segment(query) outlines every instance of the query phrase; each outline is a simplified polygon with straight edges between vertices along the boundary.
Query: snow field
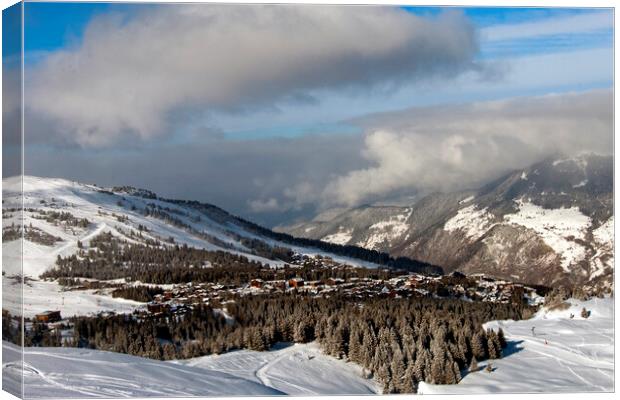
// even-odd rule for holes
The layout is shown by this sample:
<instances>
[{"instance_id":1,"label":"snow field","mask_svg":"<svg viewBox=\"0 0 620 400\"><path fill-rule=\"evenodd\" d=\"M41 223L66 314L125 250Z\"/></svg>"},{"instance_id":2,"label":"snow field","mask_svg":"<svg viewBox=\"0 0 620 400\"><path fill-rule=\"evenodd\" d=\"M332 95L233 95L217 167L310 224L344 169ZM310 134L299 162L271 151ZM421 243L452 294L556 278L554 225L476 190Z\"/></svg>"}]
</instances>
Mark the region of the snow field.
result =
<instances>
[{"instance_id":1,"label":"snow field","mask_svg":"<svg viewBox=\"0 0 620 400\"><path fill-rule=\"evenodd\" d=\"M451 232L458 230L463 231L468 238L477 239L486 233L494 224L492 223L494 216L488 212L486 208L481 209L477 209L476 205L472 203L472 205L462 208L457 213L457 214L445 223L444 228L446 231Z\"/></svg>"},{"instance_id":2,"label":"snow field","mask_svg":"<svg viewBox=\"0 0 620 400\"><path fill-rule=\"evenodd\" d=\"M326 236L321 239L322 241L343 245L347 244L351 239L352 237L352 230L342 230L341 226L339 232L329 235Z\"/></svg>"},{"instance_id":3,"label":"snow field","mask_svg":"<svg viewBox=\"0 0 620 400\"><path fill-rule=\"evenodd\" d=\"M570 272L569 266L584 259L586 255L585 247L575 242L574 239L584 239L588 228L591 224L591 219L579 211L578 207L554 209L546 209L526 201L516 200L519 209L518 213L505 215L504 220L509 223L520 225L537 232L545 243L557 253L562 256L561 264L566 272Z\"/></svg>"},{"instance_id":4,"label":"snow field","mask_svg":"<svg viewBox=\"0 0 620 400\"><path fill-rule=\"evenodd\" d=\"M254 395L271 396L283 393L258 383L222 372L158 361L116 353L93 350L70 348L26 348L24 354L23 377L24 375L25 398L143 397L227 396ZM20 381L19 376L22 372L21 355L18 347L3 341L3 368L4 388L16 393L20 392Z\"/></svg>"},{"instance_id":5,"label":"snow field","mask_svg":"<svg viewBox=\"0 0 620 400\"><path fill-rule=\"evenodd\" d=\"M495 321L485 324L486 328L503 329L509 345L503 358L491 361L494 371L489 373L483 370L488 362L479 362L480 371L466 374L458 385L432 385L424 383L420 385L420 393L427 394L537 393L608 392L614 391L614 326L613 322L614 298L595 299L584 302L570 299L571 307L565 310L551 311L541 309L531 320L515 321ZM587 320L579 316L583 307L592 312ZM575 318L570 318L571 312Z\"/></svg>"},{"instance_id":6,"label":"snow field","mask_svg":"<svg viewBox=\"0 0 620 400\"><path fill-rule=\"evenodd\" d=\"M323 354L316 342L306 344L278 344L273 350L265 352L259 352L248 350L240 350L218 355L207 356L173 362L214 371L221 371L261 384L290 395L353 394L359 395L380 393L380 387L372 380L362 378L362 368L354 363L349 363Z\"/></svg>"},{"instance_id":7,"label":"snow field","mask_svg":"<svg viewBox=\"0 0 620 400\"><path fill-rule=\"evenodd\" d=\"M407 209L405 213L392 216L387 220L376 223L370 226L369 229L370 234L365 242L360 242L356 245L370 249L377 249L377 247L387 241L388 244L406 234L409 228L407 221L411 215L412 211L411 209Z\"/></svg>"}]
</instances>

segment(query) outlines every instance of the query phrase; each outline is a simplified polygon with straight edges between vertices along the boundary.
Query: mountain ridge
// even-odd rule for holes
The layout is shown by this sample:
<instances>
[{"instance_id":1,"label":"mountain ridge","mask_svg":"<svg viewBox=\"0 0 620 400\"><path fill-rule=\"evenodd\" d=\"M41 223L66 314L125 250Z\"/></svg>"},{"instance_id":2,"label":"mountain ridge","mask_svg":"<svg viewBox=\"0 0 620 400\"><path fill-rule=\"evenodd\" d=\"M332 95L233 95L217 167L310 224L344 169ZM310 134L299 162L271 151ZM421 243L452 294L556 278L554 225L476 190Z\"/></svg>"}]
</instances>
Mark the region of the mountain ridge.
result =
<instances>
[{"instance_id":1,"label":"mountain ridge","mask_svg":"<svg viewBox=\"0 0 620 400\"><path fill-rule=\"evenodd\" d=\"M172 237L174 242L200 248L235 252L252 257L264 263L283 264L283 260L267 259L256 254L261 251L250 246L264 246L268 248L286 247L304 254L323 254L359 266L401 268L417 272L442 273L442 268L411 259L393 258L381 252L350 246L342 246L305 238L299 239L287 234L275 232L231 213L214 205L192 200L169 199L157 196L154 192L129 186L106 188L58 178L42 178L24 175L23 181L26 239L36 234L36 239L50 242L55 251L63 254L77 250L77 242L90 237L97 232L110 231L115 235L126 236L127 232L140 230L144 235L152 235L153 240L169 241ZM7 238L18 238L20 227L19 215L16 211L21 207L22 179L3 180L4 205L3 232ZM42 259L29 264L34 277L54 263L42 255ZM26 250L37 253L44 252L48 246L34 243ZM10 247L12 242L6 240L4 245ZM79 221L85 221L84 226L77 226ZM12 248L4 248L10 252Z\"/></svg>"},{"instance_id":2,"label":"mountain ridge","mask_svg":"<svg viewBox=\"0 0 620 400\"><path fill-rule=\"evenodd\" d=\"M572 158L558 157L549 158L523 169L512 171L478 189L447 193L434 193L423 197L409 206L397 208L375 207L358 208L341 213L330 223L311 221L290 226L274 228L296 235L331 240L384 251L394 256L410 256L420 260L443 266L446 272L485 273L500 278L514 279L536 284L588 285L610 287L613 283L613 157L593 154L583 154Z\"/></svg>"}]
</instances>

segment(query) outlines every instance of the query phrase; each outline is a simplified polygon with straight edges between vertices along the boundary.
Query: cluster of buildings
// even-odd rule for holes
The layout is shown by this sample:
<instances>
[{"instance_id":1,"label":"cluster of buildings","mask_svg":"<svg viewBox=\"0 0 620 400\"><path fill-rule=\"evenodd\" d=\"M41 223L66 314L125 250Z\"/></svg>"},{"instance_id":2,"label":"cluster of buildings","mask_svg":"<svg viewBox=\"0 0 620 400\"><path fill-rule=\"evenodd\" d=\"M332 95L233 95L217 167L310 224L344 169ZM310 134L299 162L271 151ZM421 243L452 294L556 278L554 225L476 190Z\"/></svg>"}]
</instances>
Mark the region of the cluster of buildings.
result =
<instances>
[{"instance_id":1,"label":"cluster of buildings","mask_svg":"<svg viewBox=\"0 0 620 400\"><path fill-rule=\"evenodd\" d=\"M238 296L255 295L264 295L293 292L310 296L327 297L338 294L359 300L374 298L398 298L421 297L454 298L470 301L497 302L501 303L524 302L533 305L541 304L544 298L537 293L536 289L521 284L489 278L482 275L468 276L457 273L450 275L437 277L414 274L398 276L388 279L377 279L353 277L345 279L341 278L332 278L311 281L298 277L285 280L265 280L257 278L239 286L207 283L179 285L156 296L153 301L146 305L146 311L153 314L166 313L183 313L192 305L207 304L213 307L218 307Z\"/></svg>"},{"instance_id":2,"label":"cluster of buildings","mask_svg":"<svg viewBox=\"0 0 620 400\"><path fill-rule=\"evenodd\" d=\"M286 279L267 280L255 277L242 284L200 283L189 283L177 285L164 285L162 293L154 296L152 301L135 311L137 315L147 318L154 315L177 315L186 313L195 306L205 304L217 309L241 296L256 295L274 295L294 292L303 295L318 297L344 296L356 301L374 298L408 298L412 297L453 298L468 301L476 301L506 303L526 303L532 305L539 305L544 301L543 293L538 293L536 289L518 283L493 279L482 274L466 276L458 272L442 276L430 276L412 273L397 276L393 273L374 274L375 278L360 275L351 267L335 262L329 258L300 256L298 262L303 265L304 276L322 276L327 269L333 277L317 280L306 280L299 276ZM35 316L36 320L43 323L52 323L61 320L60 311L50 310ZM100 281L93 284L81 282L79 288L100 288ZM375 276L385 276L380 280ZM115 287L123 284L117 283Z\"/></svg>"}]
</instances>

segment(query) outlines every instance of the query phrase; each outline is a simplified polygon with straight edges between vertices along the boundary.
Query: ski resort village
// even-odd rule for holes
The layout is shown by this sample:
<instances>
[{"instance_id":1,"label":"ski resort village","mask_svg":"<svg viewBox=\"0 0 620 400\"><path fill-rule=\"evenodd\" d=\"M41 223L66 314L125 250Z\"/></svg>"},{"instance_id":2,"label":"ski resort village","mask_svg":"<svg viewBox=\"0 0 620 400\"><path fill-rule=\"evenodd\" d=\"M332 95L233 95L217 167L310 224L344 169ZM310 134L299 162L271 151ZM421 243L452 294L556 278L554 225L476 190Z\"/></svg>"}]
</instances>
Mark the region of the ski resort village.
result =
<instances>
[{"instance_id":1,"label":"ski resort village","mask_svg":"<svg viewBox=\"0 0 620 400\"><path fill-rule=\"evenodd\" d=\"M188 382L179 393L191 395L287 394L450 393L476 389L482 392L533 390L528 383L504 385L506 377L524 374L540 360L552 374L569 368L585 380L554 381L557 389L604 391L613 388L613 301L609 285L561 288L496 278L483 274L444 273L441 267L407 258L393 258L379 251L294 237L265 229L208 204L164 199L151 192L129 187L103 188L60 179L24 177L24 211L19 210L20 193L5 190L12 182L5 182L3 248L6 256L18 246L23 220L24 269L3 270L3 292L10 301L3 304L3 339L5 383L18 385L21 368L17 346L23 339L25 380L31 397L61 396L162 395L173 393L155 379L165 364L167 381ZM135 387L121 376L136 368L149 372L148 386ZM80 359L70 366L54 361L59 357ZM227 382L221 386L202 386L202 381ZM119 367L113 371L100 366L110 362Z\"/></svg>"},{"instance_id":2,"label":"ski resort village","mask_svg":"<svg viewBox=\"0 0 620 400\"><path fill-rule=\"evenodd\" d=\"M615 342L614 65L615 4L607 5L511 7L396 4L291 4L100 1L27 1L3 9L2 157L2 389L22 399L74 398L417 395L559 393L615 395Z\"/></svg>"}]
</instances>

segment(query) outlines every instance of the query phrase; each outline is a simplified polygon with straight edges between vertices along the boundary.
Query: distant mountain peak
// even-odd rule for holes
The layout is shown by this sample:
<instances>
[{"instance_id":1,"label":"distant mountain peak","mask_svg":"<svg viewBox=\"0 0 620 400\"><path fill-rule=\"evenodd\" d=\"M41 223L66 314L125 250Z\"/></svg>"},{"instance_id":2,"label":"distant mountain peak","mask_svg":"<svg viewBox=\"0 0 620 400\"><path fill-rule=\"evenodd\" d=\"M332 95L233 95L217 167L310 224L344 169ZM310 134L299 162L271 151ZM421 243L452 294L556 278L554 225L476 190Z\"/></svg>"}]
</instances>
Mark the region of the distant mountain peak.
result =
<instances>
[{"instance_id":1,"label":"distant mountain peak","mask_svg":"<svg viewBox=\"0 0 620 400\"><path fill-rule=\"evenodd\" d=\"M394 222L404 212L387 207L369 207L340 213L332 220L314 221L280 229L295 235L326 240L336 239L340 242L347 238L347 243L387 252L394 256L404 255L443 266L447 273L456 270L468 273L485 273L502 278L522 280L529 283L606 286L613 285L613 238L608 233L613 224L613 156L585 152L569 157L556 155L522 169L513 171L477 190L426 195L410 206L410 212L394 230Z\"/></svg>"}]
</instances>

